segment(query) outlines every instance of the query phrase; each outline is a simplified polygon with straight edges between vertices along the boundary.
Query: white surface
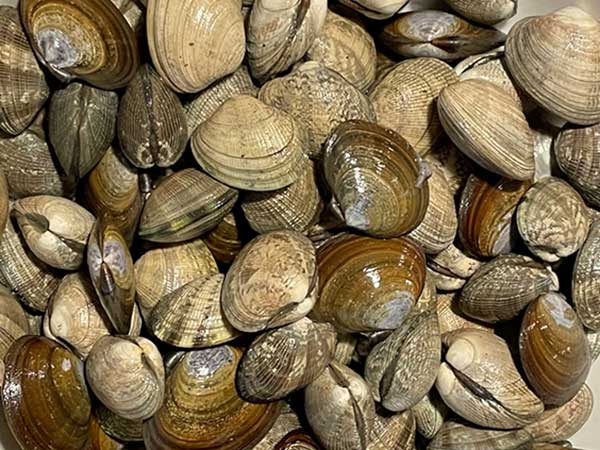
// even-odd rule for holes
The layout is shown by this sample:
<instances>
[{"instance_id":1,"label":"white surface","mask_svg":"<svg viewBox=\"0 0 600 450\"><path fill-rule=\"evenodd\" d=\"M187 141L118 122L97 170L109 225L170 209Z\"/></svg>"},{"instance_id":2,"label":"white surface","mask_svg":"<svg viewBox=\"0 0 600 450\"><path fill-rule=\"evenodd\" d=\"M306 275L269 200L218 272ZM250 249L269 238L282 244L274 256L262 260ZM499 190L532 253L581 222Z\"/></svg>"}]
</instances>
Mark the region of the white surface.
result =
<instances>
[{"instance_id":1,"label":"white surface","mask_svg":"<svg viewBox=\"0 0 600 450\"><path fill-rule=\"evenodd\" d=\"M600 19L600 0L519 0L519 10L517 16L497 27L507 31L513 23L521 18L533 15L545 14L565 6L577 5ZM597 403L592 416L585 427L571 440L576 447L585 448L589 450L595 450L600 449L600 361L594 366L588 382L594 393ZM0 450L20 450L7 429L0 410ZM408 9L421 9L438 6L440 2L436 0L413 0ZM16 5L17 0L0 0L0 4Z\"/></svg>"}]
</instances>

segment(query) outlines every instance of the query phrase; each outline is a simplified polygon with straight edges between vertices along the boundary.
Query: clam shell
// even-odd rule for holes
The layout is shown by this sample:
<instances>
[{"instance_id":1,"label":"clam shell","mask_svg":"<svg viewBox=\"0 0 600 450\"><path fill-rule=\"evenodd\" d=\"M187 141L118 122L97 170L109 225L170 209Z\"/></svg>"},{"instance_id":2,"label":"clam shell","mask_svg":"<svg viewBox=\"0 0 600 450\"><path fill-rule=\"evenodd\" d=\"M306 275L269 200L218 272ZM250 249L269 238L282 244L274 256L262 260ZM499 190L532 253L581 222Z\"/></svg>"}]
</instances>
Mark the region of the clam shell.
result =
<instances>
[{"instance_id":1,"label":"clam shell","mask_svg":"<svg viewBox=\"0 0 600 450\"><path fill-rule=\"evenodd\" d=\"M30 332L29 335L41 336L43 333L42 328L43 330L43 320L44 316L40 315L38 311L35 311L36 314L32 313L24 309L27 320L29 324L29 328Z\"/></svg>"},{"instance_id":2,"label":"clam shell","mask_svg":"<svg viewBox=\"0 0 600 450\"><path fill-rule=\"evenodd\" d=\"M431 58L417 58L404 61L393 67L371 90L369 96L372 102L379 125L394 130L409 142L420 155L425 155L436 145L444 133L438 115L436 107L436 100L443 89L447 86L458 81L458 77L452 68L447 64L439 60Z\"/></svg>"},{"instance_id":3,"label":"clam shell","mask_svg":"<svg viewBox=\"0 0 600 450\"><path fill-rule=\"evenodd\" d=\"M147 36L150 53L155 67L164 80L174 91L189 93L199 92L221 78L232 73L241 65L245 52L245 36L243 19L239 0L184 0L174 9L168 0L149 0L147 8Z\"/></svg>"},{"instance_id":4,"label":"clam shell","mask_svg":"<svg viewBox=\"0 0 600 450\"><path fill-rule=\"evenodd\" d=\"M259 99L272 106L287 112L308 130L308 142L305 150L308 155L316 158L321 156L321 146L334 129L342 123L351 120L364 120L373 122L376 117L369 99L341 75L316 61L309 61L298 66L288 75L277 78L265 84L259 92Z\"/></svg>"},{"instance_id":5,"label":"clam shell","mask_svg":"<svg viewBox=\"0 0 600 450\"><path fill-rule=\"evenodd\" d=\"M459 302L460 309L470 317L489 323L514 319L531 302L544 293L558 289L559 285L557 277L550 268L542 265L525 256L513 254L506 254L499 256L482 266L469 280L462 291Z\"/></svg>"},{"instance_id":6,"label":"clam shell","mask_svg":"<svg viewBox=\"0 0 600 450\"><path fill-rule=\"evenodd\" d=\"M306 386L315 380L333 360L335 351L336 334L332 325L325 323L315 323L306 317L280 328L268 331L256 338L246 351L240 363L237 373L236 382L237 388L242 398L254 402L272 401L280 399Z\"/></svg>"},{"instance_id":7,"label":"clam shell","mask_svg":"<svg viewBox=\"0 0 600 450\"><path fill-rule=\"evenodd\" d=\"M248 22L247 45L249 67L254 78L263 82L286 70L303 57L321 31L325 22L327 11L327 0L256 0L251 10Z\"/></svg>"},{"instance_id":8,"label":"clam shell","mask_svg":"<svg viewBox=\"0 0 600 450\"><path fill-rule=\"evenodd\" d=\"M438 291L450 292L454 292L459 290L465 285L466 281L465 279L439 272L428 267L427 268L427 273L429 277L431 277Z\"/></svg>"},{"instance_id":9,"label":"clam shell","mask_svg":"<svg viewBox=\"0 0 600 450\"><path fill-rule=\"evenodd\" d=\"M368 122L354 120L345 122L335 129L324 145L324 175L332 193L334 208L339 211L347 225L365 232L376 237L392 237L401 235L411 231L419 225L425 216L429 199L429 190L427 178L430 174L427 166L408 143L399 134Z\"/></svg>"},{"instance_id":10,"label":"clam shell","mask_svg":"<svg viewBox=\"0 0 600 450\"><path fill-rule=\"evenodd\" d=\"M575 312L561 294L552 292L540 297L528 307L522 322L519 344L522 365L529 381L534 390L546 404L561 406L573 398L583 385L589 373L592 360L584 329Z\"/></svg>"},{"instance_id":11,"label":"clam shell","mask_svg":"<svg viewBox=\"0 0 600 450\"><path fill-rule=\"evenodd\" d=\"M133 76L139 63L139 50L135 31L141 12L132 1L117 2L98 0L74 3L68 0L53 1L49 0L25 0L20 3L20 13L23 24L38 59L56 76L62 80L70 80L77 77L97 87L104 89L115 89L125 86Z\"/></svg>"},{"instance_id":12,"label":"clam shell","mask_svg":"<svg viewBox=\"0 0 600 450\"><path fill-rule=\"evenodd\" d=\"M4 357L13 343L22 336L30 334L30 327L25 312L20 304L8 289L0 288L0 380L4 380Z\"/></svg>"},{"instance_id":13,"label":"clam shell","mask_svg":"<svg viewBox=\"0 0 600 450\"><path fill-rule=\"evenodd\" d=\"M568 184L562 180L554 177L547 177L536 183L529 189L518 207L516 217L518 230L526 245L533 254L542 259L549 262L555 262L578 251L584 243L590 226L590 218L586 207L580 195Z\"/></svg>"},{"instance_id":14,"label":"clam shell","mask_svg":"<svg viewBox=\"0 0 600 450\"><path fill-rule=\"evenodd\" d=\"M425 281L423 289L412 310L410 314L418 314L430 311L435 311L437 308L437 296L436 287L433 278L427 275Z\"/></svg>"},{"instance_id":15,"label":"clam shell","mask_svg":"<svg viewBox=\"0 0 600 450\"><path fill-rule=\"evenodd\" d=\"M91 420L90 427L89 450L123 450L126 445L115 440L104 432L104 431L99 424L97 418L92 415Z\"/></svg>"},{"instance_id":16,"label":"clam shell","mask_svg":"<svg viewBox=\"0 0 600 450\"><path fill-rule=\"evenodd\" d=\"M358 340L356 336L350 333L337 333L337 341L335 349L334 360L343 365L349 365L354 355L357 346Z\"/></svg>"},{"instance_id":17,"label":"clam shell","mask_svg":"<svg viewBox=\"0 0 600 450\"><path fill-rule=\"evenodd\" d=\"M447 182L447 185L454 196L461 192L468 178L477 166L468 158L450 141L446 141L438 147L427 154L424 158L427 164L434 168L436 168L442 172Z\"/></svg>"},{"instance_id":18,"label":"clam shell","mask_svg":"<svg viewBox=\"0 0 600 450\"><path fill-rule=\"evenodd\" d=\"M224 315L236 329L246 332L254 332L289 324L307 315L314 305L316 300L318 277L316 270L317 263L314 246L311 241L299 233L291 231L277 231L258 236L245 246L236 258L225 277L221 299Z\"/></svg>"},{"instance_id":19,"label":"clam shell","mask_svg":"<svg viewBox=\"0 0 600 450\"><path fill-rule=\"evenodd\" d=\"M571 291L573 301L575 305L577 314L586 327L595 331L600 331L600 297L598 294L598 287L600 284L600 268L597 256L600 243L600 222L592 222L588 236L577 256L573 272Z\"/></svg>"},{"instance_id":20,"label":"clam shell","mask_svg":"<svg viewBox=\"0 0 600 450\"><path fill-rule=\"evenodd\" d=\"M518 0L444 0L448 5L462 16L479 23L492 25L512 17L517 13Z\"/></svg>"},{"instance_id":21,"label":"clam shell","mask_svg":"<svg viewBox=\"0 0 600 450\"><path fill-rule=\"evenodd\" d=\"M600 357L600 332L594 332L590 330L586 330L586 334L590 348L592 358L594 362Z\"/></svg>"},{"instance_id":22,"label":"clam shell","mask_svg":"<svg viewBox=\"0 0 600 450\"><path fill-rule=\"evenodd\" d=\"M227 265L231 264L237 255L241 250L245 242L245 237L242 231L238 225L239 220L233 212L229 212L219 223L204 239L204 240L217 262Z\"/></svg>"},{"instance_id":23,"label":"clam shell","mask_svg":"<svg viewBox=\"0 0 600 450\"><path fill-rule=\"evenodd\" d=\"M64 450L80 450L85 444L88 438L91 416L91 404L84 378L83 363L73 354L53 341L43 337L25 336L14 342L4 359L6 369L2 394L2 402L7 423L14 436L22 448L31 449Z\"/></svg>"},{"instance_id":24,"label":"clam shell","mask_svg":"<svg viewBox=\"0 0 600 450\"><path fill-rule=\"evenodd\" d=\"M132 421L124 418L114 413L99 402L97 402L94 409L94 412L97 417L100 426L106 434L121 442L139 442L143 441L142 430L143 421Z\"/></svg>"},{"instance_id":25,"label":"clam shell","mask_svg":"<svg viewBox=\"0 0 600 450\"><path fill-rule=\"evenodd\" d=\"M17 9L10 6L0 6L0 46L3 50L0 65L0 130L11 135L17 135L26 129L46 102L50 92L43 72L39 66L22 27Z\"/></svg>"},{"instance_id":26,"label":"clam shell","mask_svg":"<svg viewBox=\"0 0 600 450\"><path fill-rule=\"evenodd\" d=\"M253 450L272 450L277 447L280 450L277 446L280 441L295 432L302 432L302 426L297 414L292 411L287 412L283 411L278 417L273 425L266 435L253 448Z\"/></svg>"},{"instance_id":27,"label":"clam shell","mask_svg":"<svg viewBox=\"0 0 600 450\"><path fill-rule=\"evenodd\" d=\"M503 89L488 81L477 79L471 79L452 84L444 89L438 98L438 111L441 122L446 132L459 149L485 169L514 180L527 180L533 178L535 169L534 158L534 136L521 109L520 104Z\"/></svg>"},{"instance_id":28,"label":"clam shell","mask_svg":"<svg viewBox=\"0 0 600 450\"><path fill-rule=\"evenodd\" d=\"M531 448L532 444L532 437L523 429L508 431L492 430L477 428L470 426L451 420L445 423L444 425L427 448L429 450L522 450Z\"/></svg>"},{"instance_id":29,"label":"clam shell","mask_svg":"<svg viewBox=\"0 0 600 450\"><path fill-rule=\"evenodd\" d=\"M391 17L404 7L408 2L408 0L340 0L341 3L361 13L367 17L374 19L385 19Z\"/></svg>"},{"instance_id":30,"label":"clam shell","mask_svg":"<svg viewBox=\"0 0 600 450\"><path fill-rule=\"evenodd\" d=\"M367 450L411 450L415 448L416 428L414 415L411 411L407 411L399 414L393 414L378 412L373 423L372 431Z\"/></svg>"},{"instance_id":31,"label":"clam shell","mask_svg":"<svg viewBox=\"0 0 600 450\"><path fill-rule=\"evenodd\" d=\"M432 389L422 400L413 407L411 411L414 415L416 422L416 428L420 435L427 439L433 439L443 426L449 411L447 407L440 397L436 390Z\"/></svg>"},{"instance_id":32,"label":"clam shell","mask_svg":"<svg viewBox=\"0 0 600 450\"><path fill-rule=\"evenodd\" d=\"M440 273L450 277L457 277L461 279L468 279L480 268L482 263L478 260L465 255L462 251L452 244L451 244L436 255L431 257L428 262L428 267Z\"/></svg>"},{"instance_id":33,"label":"clam shell","mask_svg":"<svg viewBox=\"0 0 600 450\"><path fill-rule=\"evenodd\" d=\"M316 443L314 439L307 431L300 429L291 432L285 436L278 442L274 448L278 450L321 450L321 447Z\"/></svg>"},{"instance_id":34,"label":"clam shell","mask_svg":"<svg viewBox=\"0 0 600 450\"><path fill-rule=\"evenodd\" d=\"M358 235L342 234L328 241L318 252L318 269L320 288L317 303L311 313L311 319L333 323L338 331L349 332L360 332L396 329L403 323L421 294L425 281L425 258L420 248L409 239L401 238L382 240Z\"/></svg>"},{"instance_id":35,"label":"clam shell","mask_svg":"<svg viewBox=\"0 0 600 450\"><path fill-rule=\"evenodd\" d=\"M473 320L467 317L461 312L459 304L459 293L452 293L450 294L438 294L437 299L437 310L440 329L440 333L442 336L448 333L464 329L477 329L494 333L493 327L491 325Z\"/></svg>"},{"instance_id":36,"label":"clam shell","mask_svg":"<svg viewBox=\"0 0 600 450\"><path fill-rule=\"evenodd\" d=\"M600 57L600 24L591 16L579 8L571 6L548 15L524 18L511 28L506 41L506 64L511 74L519 86L538 103L552 113L570 122L582 125L590 125L600 121L600 71L597 67L597 62Z\"/></svg>"}]
</instances>

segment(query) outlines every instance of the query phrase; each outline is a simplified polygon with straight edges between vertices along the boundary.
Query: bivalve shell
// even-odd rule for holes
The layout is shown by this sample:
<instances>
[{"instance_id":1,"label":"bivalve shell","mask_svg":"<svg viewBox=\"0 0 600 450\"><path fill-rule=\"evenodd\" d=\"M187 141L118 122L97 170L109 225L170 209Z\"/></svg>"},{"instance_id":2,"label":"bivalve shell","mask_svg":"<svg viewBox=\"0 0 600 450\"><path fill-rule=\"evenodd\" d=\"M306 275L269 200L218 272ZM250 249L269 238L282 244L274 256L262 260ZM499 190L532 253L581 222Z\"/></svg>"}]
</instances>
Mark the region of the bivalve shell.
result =
<instances>
[{"instance_id":1,"label":"bivalve shell","mask_svg":"<svg viewBox=\"0 0 600 450\"><path fill-rule=\"evenodd\" d=\"M571 293L577 314L586 327L595 331L600 331L600 262L598 258L600 247L600 222L594 222L591 226L589 234L583 246L577 255L572 278Z\"/></svg>"},{"instance_id":2,"label":"bivalve shell","mask_svg":"<svg viewBox=\"0 0 600 450\"><path fill-rule=\"evenodd\" d=\"M380 411L376 414L369 443L366 450L410 450L415 448L416 432L415 418L413 413L409 411L397 414L390 414L386 412Z\"/></svg>"},{"instance_id":3,"label":"bivalve shell","mask_svg":"<svg viewBox=\"0 0 600 450\"><path fill-rule=\"evenodd\" d=\"M479 23L491 25L513 17L517 12L517 8L518 0L445 0L446 3L462 16Z\"/></svg>"},{"instance_id":4,"label":"bivalve shell","mask_svg":"<svg viewBox=\"0 0 600 450\"><path fill-rule=\"evenodd\" d=\"M408 2L408 0L340 0L341 3L361 13L367 17L374 19L385 19L391 17L404 7Z\"/></svg>"},{"instance_id":5,"label":"bivalve shell","mask_svg":"<svg viewBox=\"0 0 600 450\"><path fill-rule=\"evenodd\" d=\"M416 428L420 435L421 435L427 439L433 439L440 430L444 424L449 411L447 407L440 397L436 390L432 389L422 400L413 407L411 411L413 412L416 422Z\"/></svg>"},{"instance_id":6,"label":"bivalve shell","mask_svg":"<svg viewBox=\"0 0 600 450\"><path fill-rule=\"evenodd\" d=\"M4 357L13 343L22 336L30 334L30 327L24 310L21 305L8 289L1 287L0 290L0 380L4 380Z\"/></svg>"},{"instance_id":7,"label":"bivalve shell","mask_svg":"<svg viewBox=\"0 0 600 450\"><path fill-rule=\"evenodd\" d=\"M532 444L532 437L525 431L521 429L508 431L483 429L470 426L452 420L445 423L444 425L427 448L429 450L521 450L531 448Z\"/></svg>"},{"instance_id":8,"label":"bivalve shell","mask_svg":"<svg viewBox=\"0 0 600 450\"><path fill-rule=\"evenodd\" d=\"M207 246L210 250L217 262L226 265L230 265L243 247L247 237L243 229L237 223L245 223L240 216L233 212L229 212L219 223L204 239Z\"/></svg>"}]
</instances>

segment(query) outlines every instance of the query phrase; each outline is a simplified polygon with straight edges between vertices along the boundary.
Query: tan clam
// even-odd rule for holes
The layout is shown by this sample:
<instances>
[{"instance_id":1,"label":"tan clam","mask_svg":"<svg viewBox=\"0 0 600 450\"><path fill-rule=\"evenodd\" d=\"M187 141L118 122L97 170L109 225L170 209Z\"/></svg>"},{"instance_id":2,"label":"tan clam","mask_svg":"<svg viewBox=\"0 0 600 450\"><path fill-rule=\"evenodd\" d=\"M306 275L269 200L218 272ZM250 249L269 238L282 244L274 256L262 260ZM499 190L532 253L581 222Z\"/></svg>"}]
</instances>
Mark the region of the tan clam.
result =
<instances>
[{"instance_id":1,"label":"tan clam","mask_svg":"<svg viewBox=\"0 0 600 450\"><path fill-rule=\"evenodd\" d=\"M4 380L4 357L13 343L22 336L30 334L30 327L24 310L21 305L8 289L1 287L0 290L0 380Z\"/></svg>"},{"instance_id":2,"label":"tan clam","mask_svg":"<svg viewBox=\"0 0 600 450\"><path fill-rule=\"evenodd\" d=\"M357 347L358 339L356 336L350 333L341 333L337 332L337 341L335 349L334 360L338 362L343 365L349 365L352 360Z\"/></svg>"},{"instance_id":3,"label":"tan clam","mask_svg":"<svg viewBox=\"0 0 600 450\"><path fill-rule=\"evenodd\" d=\"M459 290L465 285L466 281L465 279L444 273L438 271L427 267L427 271L428 277L431 277L435 285L437 290L445 292L454 292Z\"/></svg>"},{"instance_id":4,"label":"tan clam","mask_svg":"<svg viewBox=\"0 0 600 450\"><path fill-rule=\"evenodd\" d=\"M457 12L464 17L479 23L491 25L513 17L517 12L518 0L445 0L445 2Z\"/></svg>"},{"instance_id":5,"label":"tan clam","mask_svg":"<svg viewBox=\"0 0 600 450\"><path fill-rule=\"evenodd\" d=\"M247 35L248 62L253 77L263 82L286 70L303 57L321 31L325 22L327 11L327 0L322 0L255 0L248 20Z\"/></svg>"},{"instance_id":6,"label":"tan clam","mask_svg":"<svg viewBox=\"0 0 600 450\"><path fill-rule=\"evenodd\" d=\"M454 420L447 421L429 445L427 450L521 450L531 448L532 444L532 439L528 432L521 429L513 430L496 430L484 429L467 425Z\"/></svg>"},{"instance_id":7,"label":"tan clam","mask_svg":"<svg viewBox=\"0 0 600 450\"><path fill-rule=\"evenodd\" d=\"M230 186L251 191L270 191L286 187L301 177L304 168L306 132L291 116L248 95L242 95L231 98L224 102L210 118L198 127L192 138L192 151L198 163L209 175Z\"/></svg>"},{"instance_id":8,"label":"tan clam","mask_svg":"<svg viewBox=\"0 0 600 450\"><path fill-rule=\"evenodd\" d=\"M577 314L586 327L595 331L600 331L600 297L598 294L598 286L600 282L600 270L597 256L600 243L600 222L592 222L588 236L580 251L578 252L573 272L571 288L571 296L576 308Z\"/></svg>"},{"instance_id":9,"label":"tan clam","mask_svg":"<svg viewBox=\"0 0 600 450\"><path fill-rule=\"evenodd\" d=\"M417 58L404 61L396 65L381 79L374 85L369 94L379 125L394 130L409 142L420 155L425 155L434 147L443 136L443 131L436 108L436 100L443 89L447 86L458 81L458 77L454 71L448 64L433 58Z\"/></svg>"},{"instance_id":10,"label":"tan clam","mask_svg":"<svg viewBox=\"0 0 600 450\"><path fill-rule=\"evenodd\" d=\"M416 428L420 435L421 435L427 439L433 439L443 426L449 411L448 408L442 400L436 390L432 389L422 400L413 407L411 411L413 412L416 422Z\"/></svg>"},{"instance_id":11,"label":"tan clam","mask_svg":"<svg viewBox=\"0 0 600 450\"><path fill-rule=\"evenodd\" d=\"M382 411L378 411L375 418L369 443L366 450L410 450L415 448L416 431L415 418L414 414L410 411L406 411L402 413L392 414Z\"/></svg>"},{"instance_id":12,"label":"tan clam","mask_svg":"<svg viewBox=\"0 0 600 450\"><path fill-rule=\"evenodd\" d=\"M440 252L429 259L428 264L428 268L434 270L438 273L449 277L467 280L481 267L482 262L474 258L468 256L455 245L451 244Z\"/></svg>"},{"instance_id":13,"label":"tan clam","mask_svg":"<svg viewBox=\"0 0 600 450\"><path fill-rule=\"evenodd\" d=\"M581 125L590 125L600 121L600 92L596 89L600 82L600 71L595 64L600 56L600 24L586 12L574 6L569 6L548 15L524 18L511 28L506 41L506 64L512 76L520 87L539 104L552 113L570 122Z\"/></svg>"},{"instance_id":14,"label":"tan clam","mask_svg":"<svg viewBox=\"0 0 600 450\"><path fill-rule=\"evenodd\" d=\"M541 259L550 262L555 262L578 251L584 243L590 226L590 217L582 198L569 184L562 180L554 177L547 177L534 184L526 193L517 209L516 221L519 232L523 240L531 252Z\"/></svg>"},{"instance_id":15,"label":"tan clam","mask_svg":"<svg viewBox=\"0 0 600 450\"><path fill-rule=\"evenodd\" d=\"M438 98L438 113L445 131L460 150L484 168L498 174L514 180L525 180L532 179L535 171L534 158L534 136L521 109L519 103L504 90L491 82L479 79L471 79L452 84L444 89Z\"/></svg>"},{"instance_id":16,"label":"tan clam","mask_svg":"<svg viewBox=\"0 0 600 450\"><path fill-rule=\"evenodd\" d=\"M177 8L173 8L168 0L148 0L146 29L149 49L154 65L161 76L176 92L197 93L224 76L233 72L241 65L245 51L245 36L243 19L239 0L183 0Z\"/></svg>"},{"instance_id":17,"label":"tan clam","mask_svg":"<svg viewBox=\"0 0 600 450\"><path fill-rule=\"evenodd\" d=\"M43 335L43 320L44 316L35 311L36 314L32 313L25 309L25 314L29 325L30 335L41 336Z\"/></svg>"},{"instance_id":18,"label":"tan clam","mask_svg":"<svg viewBox=\"0 0 600 450\"><path fill-rule=\"evenodd\" d=\"M321 146L333 130L343 122L351 120L362 120L374 122L375 116L370 100L354 86L338 73L329 69L319 62L309 61L298 66L288 75L277 78L265 84L259 92L259 99L276 108L286 111L308 130L308 142L305 152L313 158L318 158L322 155Z\"/></svg>"},{"instance_id":19,"label":"tan clam","mask_svg":"<svg viewBox=\"0 0 600 450\"><path fill-rule=\"evenodd\" d=\"M438 294L437 299L437 309L440 328L440 333L442 336L448 333L464 329L477 329L492 332L495 331L491 325L481 322L476 321L467 317L460 311L459 302L459 297L460 293L451 293L449 294Z\"/></svg>"},{"instance_id":20,"label":"tan clam","mask_svg":"<svg viewBox=\"0 0 600 450\"><path fill-rule=\"evenodd\" d=\"M101 427L98 422L98 420L93 414L91 418L90 428L89 449L92 450L122 450L125 448L125 444L118 441L113 438L107 434Z\"/></svg>"},{"instance_id":21,"label":"tan clam","mask_svg":"<svg viewBox=\"0 0 600 450\"><path fill-rule=\"evenodd\" d=\"M241 226L244 223L239 216L230 211L219 223L204 239L204 240L217 262L227 265L231 264L237 255L241 250L246 240L246 234Z\"/></svg>"},{"instance_id":22,"label":"tan clam","mask_svg":"<svg viewBox=\"0 0 600 450\"><path fill-rule=\"evenodd\" d=\"M306 316L314 306L318 289L318 281L316 255L312 242L298 232L288 231L275 231L258 236L245 246L236 258L225 277L221 299L223 311L229 322L238 330L248 332L255 332L288 324Z\"/></svg>"}]
</instances>

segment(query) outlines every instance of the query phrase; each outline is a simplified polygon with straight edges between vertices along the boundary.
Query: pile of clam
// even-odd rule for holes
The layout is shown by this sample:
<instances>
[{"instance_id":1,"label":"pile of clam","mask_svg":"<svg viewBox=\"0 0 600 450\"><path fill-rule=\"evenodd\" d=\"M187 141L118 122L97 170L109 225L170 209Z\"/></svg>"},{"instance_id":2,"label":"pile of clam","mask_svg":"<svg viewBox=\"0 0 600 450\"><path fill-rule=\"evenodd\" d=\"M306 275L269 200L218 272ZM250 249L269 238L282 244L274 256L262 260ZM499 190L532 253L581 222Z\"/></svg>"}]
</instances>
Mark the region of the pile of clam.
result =
<instances>
[{"instance_id":1,"label":"pile of clam","mask_svg":"<svg viewBox=\"0 0 600 450\"><path fill-rule=\"evenodd\" d=\"M559 450L589 419L593 405L592 392L585 382L600 351L600 23L576 6L519 21L506 35L492 26L515 15L517 0L446 0L446 10L402 12L407 0L65 0L21 0L17 7L0 6L0 367L2 412L15 441L24 450L519 450Z\"/></svg>"}]
</instances>

